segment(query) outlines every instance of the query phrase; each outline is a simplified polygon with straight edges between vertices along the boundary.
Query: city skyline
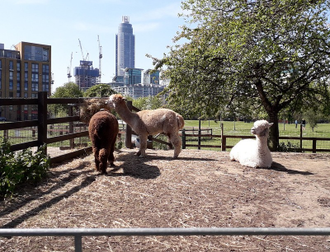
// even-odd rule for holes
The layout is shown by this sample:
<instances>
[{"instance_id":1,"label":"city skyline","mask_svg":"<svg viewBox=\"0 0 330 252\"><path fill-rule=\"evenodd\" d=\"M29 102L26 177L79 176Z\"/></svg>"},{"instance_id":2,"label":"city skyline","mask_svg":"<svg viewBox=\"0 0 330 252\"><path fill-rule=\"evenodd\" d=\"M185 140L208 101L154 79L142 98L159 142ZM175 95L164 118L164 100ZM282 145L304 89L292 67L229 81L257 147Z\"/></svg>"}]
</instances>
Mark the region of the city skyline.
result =
<instances>
[{"instance_id":1,"label":"city skyline","mask_svg":"<svg viewBox=\"0 0 330 252\"><path fill-rule=\"evenodd\" d=\"M67 69L70 64L71 53L73 56L71 74L73 75L74 66L79 66L82 56L78 40L81 40L84 55L88 54L95 68L99 67L99 58L98 35L102 48L102 83L110 82L115 75L115 35L118 31L118 26L123 16L130 16L130 23L134 24L135 44L135 67L146 69L153 69L152 60L144 56L148 54L160 58L170 50L166 47L173 45L172 40L185 22L183 18L179 18L177 14L181 12L180 1L175 0L163 1L142 0L138 2L131 0L124 1L114 0L83 0L79 1L29 0L12 0L2 2L2 9L15 10L15 16L9 11L4 12L0 17L0 22L4 24L0 41L8 50L21 41L51 45L53 54L52 61L52 74L55 82L52 86L52 93L58 87L68 82Z\"/></svg>"}]
</instances>

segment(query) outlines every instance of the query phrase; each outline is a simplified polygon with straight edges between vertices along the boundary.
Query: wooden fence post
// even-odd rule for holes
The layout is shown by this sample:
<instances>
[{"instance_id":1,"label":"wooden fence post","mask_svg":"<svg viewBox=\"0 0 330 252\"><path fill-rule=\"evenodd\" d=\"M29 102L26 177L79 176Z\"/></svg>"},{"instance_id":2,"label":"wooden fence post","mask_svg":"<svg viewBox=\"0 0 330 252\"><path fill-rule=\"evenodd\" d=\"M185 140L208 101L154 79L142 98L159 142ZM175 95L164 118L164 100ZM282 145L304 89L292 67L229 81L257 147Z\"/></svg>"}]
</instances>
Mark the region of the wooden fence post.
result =
<instances>
[{"instance_id":1,"label":"wooden fence post","mask_svg":"<svg viewBox=\"0 0 330 252\"><path fill-rule=\"evenodd\" d=\"M183 127L182 132L182 149L186 149L186 139L185 130Z\"/></svg>"},{"instance_id":2,"label":"wooden fence post","mask_svg":"<svg viewBox=\"0 0 330 252\"><path fill-rule=\"evenodd\" d=\"M132 144L131 140L132 134L132 130L130 126L126 123L126 131L125 146L128 148L132 148ZM130 111L132 111L133 105L132 106L132 101L127 101L127 106Z\"/></svg>"},{"instance_id":3,"label":"wooden fence post","mask_svg":"<svg viewBox=\"0 0 330 252\"><path fill-rule=\"evenodd\" d=\"M201 142L201 119L199 119L199 123L198 136L198 150L200 150L201 146L200 148Z\"/></svg>"},{"instance_id":4,"label":"wooden fence post","mask_svg":"<svg viewBox=\"0 0 330 252\"><path fill-rule=\"evenodd\" d=\"M47 143L47 92L39 92L38 95L38 146L41 146ZM47 154L47 149L45 149L45 150Z\"/></svg>"},{"instance_id":5,"label":"wooden fence post","mask_svg":"<svg viewBox=\"0 0 330 252\"><path fill-rule=\"evenodd\" d=\"M223 123L220 124L221 132L221 151L225 151L226 149L226 140L224 136Z\"/></svg>"},{"instance_id":6,"label":"wooden fence post","mask_svg":"<svg viewBox=\"0 0 330 252\"><path fill-rule=\"evenodd\" d=\"M316 153L316 141L317 143L316 139L313 139L312 146L312 152L315 153Z\"/></svg>"},{"instance_id":7,"label":"wooden fence post","mask_svg":"<svg viewBox=\"0 0 330 252\"><path fill-rule=\"evenodd\" d=\"M302 139L303 133L302 134L303 130L302 124L300 124L300 150L302 153L302 147L303 147L302 143Z\"/></svg>"},{"instance_id":8,"label":"wooden fence post","mask_svg":"<svg viewBox=\"0 0 330 252\"><path fill-rule=\"evenodd\" d=\"M73 122L69 122L69 134L75 133L74 132ZM70 105L69 103L68 112L69 116L73 116L73 105ZM70 144L70 148L73 149L74 149L75 145L74 147L74 140L73 138L69 140Z\"/></svg>"}]
</instances>

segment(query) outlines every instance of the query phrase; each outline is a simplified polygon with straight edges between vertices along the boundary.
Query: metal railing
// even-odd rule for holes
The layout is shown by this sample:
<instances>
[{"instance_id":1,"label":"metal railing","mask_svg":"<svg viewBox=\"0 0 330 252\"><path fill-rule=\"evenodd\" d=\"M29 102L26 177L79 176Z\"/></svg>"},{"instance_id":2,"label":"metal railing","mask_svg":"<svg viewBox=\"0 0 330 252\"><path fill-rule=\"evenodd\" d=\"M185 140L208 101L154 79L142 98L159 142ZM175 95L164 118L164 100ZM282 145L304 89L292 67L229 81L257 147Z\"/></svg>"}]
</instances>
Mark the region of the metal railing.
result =
<instances>
[{"instance_id":1,"label":"metal railing","mask_svg":"<svg viewBox=\"0 0 330 252\"><path fill-rule=\"evenodd\" d=\"M36 229L22 229L12 228L8 229L0 229L0 236L5 236L9 237L16 236L73 236L75 243L75 252L82 252L82 236L191 236L210 235L214 236L235 235L274 235L272 236L281 235L288 236L292 235L311 236L326 236L330 235L330 228L64 228L50 229L46 228Z\"/></svg>"}]
</instances>

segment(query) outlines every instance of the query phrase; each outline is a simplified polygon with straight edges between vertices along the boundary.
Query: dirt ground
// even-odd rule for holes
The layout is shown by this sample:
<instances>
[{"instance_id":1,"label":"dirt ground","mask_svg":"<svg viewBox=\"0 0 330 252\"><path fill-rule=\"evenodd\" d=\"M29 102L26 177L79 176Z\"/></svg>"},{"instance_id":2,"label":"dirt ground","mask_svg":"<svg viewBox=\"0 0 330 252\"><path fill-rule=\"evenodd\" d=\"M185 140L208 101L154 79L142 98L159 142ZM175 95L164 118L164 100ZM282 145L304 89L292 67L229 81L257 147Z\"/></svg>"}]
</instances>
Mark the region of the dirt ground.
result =
<instances>
[{"instance_id":1,"label":"dirt ground","mask_svg":"<svg viewBox=\"0 0 330 252\"><path fill-rule=\"evenodd\" d=\"M108 175L100 175L93 170L93 156L91 155L51 168L49 178L36 188L24 188L24 193L14 199L0 202L0 228L133 228L140 227L292 227L310 228L317 227L330 227L330 154L273 153L274 165L269 169L255 169L243 167L238 163L229 161L229 152L183 150L178 159L172 159L173 151L147 150L148 157L140 158L134 155L136 150L122 149L120 153L116 153L118 169L112 172L108 167ZM83 251L330 251L330 236L181 236L109 237L82 237ZM72 237L19 237L5 238L1 237L0 242L0 251L74 251L74 242Z\"/></svg>"}]
</instances>

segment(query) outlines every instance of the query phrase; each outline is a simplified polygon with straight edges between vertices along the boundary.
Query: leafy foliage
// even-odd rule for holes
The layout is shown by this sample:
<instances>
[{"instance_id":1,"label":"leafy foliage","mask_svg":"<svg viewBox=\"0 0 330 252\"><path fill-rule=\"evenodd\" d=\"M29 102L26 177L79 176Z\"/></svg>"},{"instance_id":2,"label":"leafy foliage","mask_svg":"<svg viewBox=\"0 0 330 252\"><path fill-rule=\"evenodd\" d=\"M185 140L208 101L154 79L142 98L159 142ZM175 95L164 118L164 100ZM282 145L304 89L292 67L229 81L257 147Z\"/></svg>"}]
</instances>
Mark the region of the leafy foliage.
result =
<instances>
[{"instance_id":1,"label":"leafy foliage","mask_svg":"<svg viewBox=\"0 0 330 252\"><path fill-rule=\"evenodd\" d=\"M36 183L46 176L49 167L50 161L49 157L45 153L45 146L41 147L34 153L29 149L25 149L21 151L15 152L10 152L10 143L5 139L1 142L0 151L0 198L12 195L20 185L27 182L32 183Z\"/></svg>"},{"instance_id":2,"label":"leafy foliage","mask_svg":"<svg viewBox=\"0 0 330 252\"><path fill-rule=\"evenodd\" d=\"M133 100L133 105L141 110L145 110L156 109L162 107L163 103L161 99L162 98L160 98L156 96L149 96L147 97L143 97Z\"/></svg>"},{"instance_id":3,"label":"leafy foliage","mask_svg":"<svg viewBox=\"0 0 330 252\"><path fill-rule=\"evenodd\" d=\"M108 97L111 95L116 93L111 87L110 85L106 84L97 84L99 85L95 85L86 90L85 94L84 92L84 97Z\"/></svg>"},{"instance_id":4,"label":"leafy foliage","mask_svg":"<svg viewBox=\"0 0 330 252\"><path fill-rule=\"evenodd\" d=\"M72 82L71 82L64 84L64 85L57 88L52 96L52 98L66 98L83 97L83 92L80 90L78 85Z\"/></svg>"},{"instance_id":5,"label":"leafy foliage","mask_svg":"<svg viewBox=\"0 0 330 252\"><path fill-rule=\"evenodd\" d=\"M238 115L249 114L256 111L266 112L269 120L275 123L270 130L270 146L272 150L278 149L279 143L278 116L283 109L289 108L293 112L307 106L329 102L329 93L327 77L330 73L330 57L329 38L330 32L327 23L326 13L330 5L328 0L319 1L299 0L264 1L216 0L203 1L197 0L187 0L182 3L182 8L186 15L187 24L174 40L178 42L183 39L184 43L173 46L168 54L161 59L154 59L156 69L164 67L163 76L171 80L170 84L167 90L169 103L189 114L196 114L210 116L229 110Z\"/></svg>"},{"instance_id":6,"label":"leafy foliage","mask_svg":"<svg viewBox=\"0 0 330 252\"><path fill-rule=\"evenodd\" d=\"M56 88L56 89L51 98L76 98L83 97L83 92L79 89L78 85L72 82L69 82L60 87ZM67 113L67 107L66 105L56 104L51 104L47 107L49 107L49 111L54 114L64 113L65 116Z\"/></svg>"},{"instance_id":7,"label":"leafy foliage","mask_svg":"<svg viewBox=\"0 0 330 252\"><path fill-rule=\"evenodd\" d=\"M280 143L278 150L278 151L283 152L302 152L299 146L290 142L289 140L287 143L281 142Z\"/></svg>"}]
</instances>

